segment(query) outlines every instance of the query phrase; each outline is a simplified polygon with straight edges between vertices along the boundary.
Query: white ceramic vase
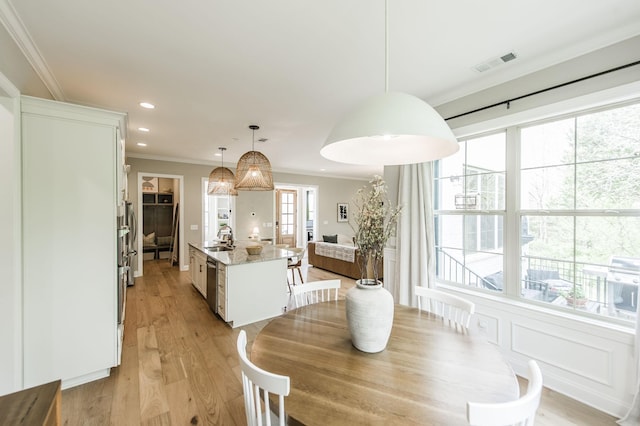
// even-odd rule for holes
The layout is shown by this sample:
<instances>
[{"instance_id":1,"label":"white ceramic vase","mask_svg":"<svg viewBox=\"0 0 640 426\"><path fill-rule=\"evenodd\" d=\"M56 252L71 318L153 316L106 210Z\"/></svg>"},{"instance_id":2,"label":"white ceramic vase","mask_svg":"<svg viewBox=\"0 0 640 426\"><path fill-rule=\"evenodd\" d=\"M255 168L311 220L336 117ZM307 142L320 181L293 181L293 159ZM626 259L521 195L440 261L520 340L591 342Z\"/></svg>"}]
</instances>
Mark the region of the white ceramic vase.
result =
<instances>
[{"instance_id":1,"label":"white ceramic vase","mask_svg":"<svg viewBox=\"0 0 640 426\"><path fill-rule=\"evenodd\" d=\"M348 290L346 297L346 317L353 344L358 350L369 353L376 353L385 349L391 332L393 322L394 306L393 298L390 292L383 288L379 280L376 285L374 280L357 280L355 286Z\"/></svg>"}]
</instances>

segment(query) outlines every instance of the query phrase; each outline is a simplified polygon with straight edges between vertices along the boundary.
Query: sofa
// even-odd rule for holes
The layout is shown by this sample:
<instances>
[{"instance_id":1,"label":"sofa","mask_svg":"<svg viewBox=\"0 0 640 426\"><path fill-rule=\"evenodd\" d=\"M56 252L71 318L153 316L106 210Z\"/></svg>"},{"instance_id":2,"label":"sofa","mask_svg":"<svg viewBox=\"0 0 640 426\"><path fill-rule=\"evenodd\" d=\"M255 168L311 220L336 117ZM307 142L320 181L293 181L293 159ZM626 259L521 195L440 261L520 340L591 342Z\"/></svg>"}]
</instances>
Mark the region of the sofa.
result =
<instances>
[{"instance_id":1,"label":"sofa","mask_svg":"<svg viewBox=\"0 0 640 426\"><path fill-rule=\"evenodd\" d=\"M361 272L357 260L360 252L356 249L351 238L343 235L337 234L332 236L323 236L323 240L309 242L307 247L308 259L308 263L314 267L322 269L357 280L361 278ZM379 279L383 278L383 271L382 262L378 265ZM353 261L349 260L353 257Z\"/></svg>"}]
</instances>

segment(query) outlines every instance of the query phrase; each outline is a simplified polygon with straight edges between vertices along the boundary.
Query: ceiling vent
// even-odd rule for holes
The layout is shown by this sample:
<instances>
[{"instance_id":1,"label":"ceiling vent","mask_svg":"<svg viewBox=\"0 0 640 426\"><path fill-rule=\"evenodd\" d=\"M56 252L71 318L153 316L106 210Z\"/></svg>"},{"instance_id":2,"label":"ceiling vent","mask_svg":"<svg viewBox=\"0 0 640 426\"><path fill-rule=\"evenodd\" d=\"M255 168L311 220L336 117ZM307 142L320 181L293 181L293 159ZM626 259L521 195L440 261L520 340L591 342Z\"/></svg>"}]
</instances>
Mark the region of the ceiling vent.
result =
<instances>
[{"instance_id":1,"label":"ceiling vent","mask_svg":"<svg viewBox=\"0 0 640 426\"><path fill-rule=\"evenodd\" d=\"M513 60L517 58L516 52L509 52L499 57L492 58L474 66L473 69L478 72L484 72L504 64Z\"/></svg>"}]
</instances>

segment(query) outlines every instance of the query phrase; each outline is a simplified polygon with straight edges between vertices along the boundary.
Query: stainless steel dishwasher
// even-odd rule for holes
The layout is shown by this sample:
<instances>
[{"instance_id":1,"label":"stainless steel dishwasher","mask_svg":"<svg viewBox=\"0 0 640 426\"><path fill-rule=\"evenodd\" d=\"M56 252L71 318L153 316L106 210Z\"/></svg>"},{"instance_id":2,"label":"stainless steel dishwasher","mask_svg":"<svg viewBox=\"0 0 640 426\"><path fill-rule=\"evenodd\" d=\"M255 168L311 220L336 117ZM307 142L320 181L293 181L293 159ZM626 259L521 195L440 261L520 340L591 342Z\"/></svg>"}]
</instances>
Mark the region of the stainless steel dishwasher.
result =
<instances>
[{"instance_id":1,"label":"stainless steel dishwasher","mask_svg":"<svg viewBox=\"0 0 640 426\"><path fill-rule=\"evenodd\" d=\"M217 262L208 257L207 262L207 301L209 306L212 311L217 314Z\"/></svg>"}]
</instances>

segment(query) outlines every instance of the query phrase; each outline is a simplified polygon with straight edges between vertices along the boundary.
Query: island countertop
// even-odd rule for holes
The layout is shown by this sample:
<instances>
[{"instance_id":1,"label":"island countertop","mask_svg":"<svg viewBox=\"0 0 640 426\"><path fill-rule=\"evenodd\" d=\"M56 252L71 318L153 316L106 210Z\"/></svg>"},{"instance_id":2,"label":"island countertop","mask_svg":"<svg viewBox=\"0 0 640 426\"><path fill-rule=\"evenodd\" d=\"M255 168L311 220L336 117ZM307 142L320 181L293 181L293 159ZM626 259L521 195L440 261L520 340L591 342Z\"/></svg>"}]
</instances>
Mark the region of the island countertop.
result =
<instances>
[{"instance_id":1,"label":"island countertop","mask_svg":"<svg viewBox=\"0 0 640 426\"><path fill-rule=\"evenodd\" d=\"M230 251L216 251L207 249L207 247L212 247L219 243L215 241L210 242L205 241L201 243L197 243L189 242L190 246L200 251L209 257L228 266L238 265L259 262L269 261L291 257L291 253L286 249L278 248L270 244L266 244L255 241L236 241L234 249ZM263 245L263 251L258 255L250 255L246 252L245 248L250 245L256 245L258 244Z\"/></svg>"}]
</instances>

